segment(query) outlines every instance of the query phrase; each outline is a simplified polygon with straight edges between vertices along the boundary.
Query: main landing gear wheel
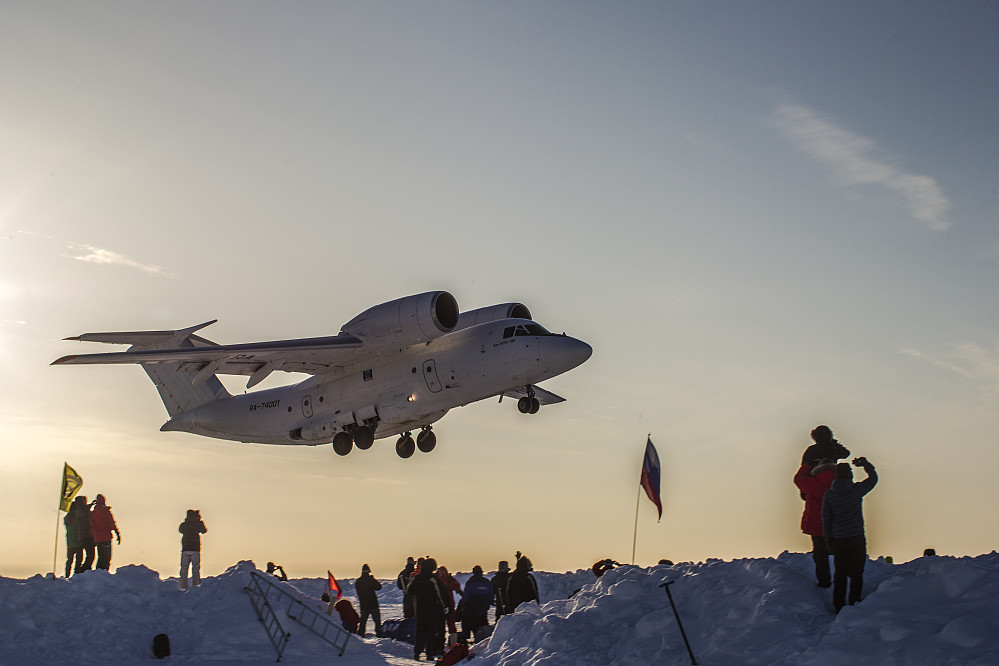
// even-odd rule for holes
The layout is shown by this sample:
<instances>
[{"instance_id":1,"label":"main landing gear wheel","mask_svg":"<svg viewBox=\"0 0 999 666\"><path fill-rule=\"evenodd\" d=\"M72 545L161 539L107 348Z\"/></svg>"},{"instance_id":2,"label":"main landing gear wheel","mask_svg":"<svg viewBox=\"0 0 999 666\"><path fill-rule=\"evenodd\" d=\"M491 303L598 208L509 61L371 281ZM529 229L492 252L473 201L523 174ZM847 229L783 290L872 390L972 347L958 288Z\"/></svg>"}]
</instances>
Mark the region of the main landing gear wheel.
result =
<instances>
[{"instance_id":1,"label":"main landing gear wheel","mask_svg":"<svg viewBox=\"0 0 999 666\"><path fill-rule=\"evenodd\" d=\"M350 434L346 432L339 432L334 437L332 444L332 448L337 455L344 456L350 453L353 445L352 438Z\"/></svg>"},{"instance_id":2,"label":"main landing gear wheel","mask_svg":"<svg viewBox=\"0 0 999 666\"><path fill-rule=\"evenodd\" d=\"M538 412L540 408L540 402L536 397L530 396L532 397L523 397L518 400L518 409L521 413L528 414L534 414Z\"/></svg>"},{"instance_id":3,"label":"main landing gear wheel","mask_svg":"<svg viewBox=\"0 0 999 666\"><path fill-rule=\"evenodd\" d=\"M420 451L427 453L432 452L438 442L435 434L430 427L425 427L418 435L416 439L416 445Z\"/></svg>"},{"instance_id":4,"label":"main landing gear wheel","mask_svg":"<svg viewBox=\"0 0 999 666\"><path fill-rule=\"evenodd\" d=\"M397 441L396 446L396 451L399 456L404 459L411 457L415 451L416 445L410 433L408 432L402 435Z\"/></svg>"},{"instance_id":5,"label":"main landing gear wheel","mask_svg":"<svg viewBox=\"0 0 999 666\"><path fill-rule=\"evenodd\" d=\"M374 434L372 430L369 426L361 426L353 431L353 443L361 450L366 450L370 448L374 441Z\"/></svg>"}]
</instances>

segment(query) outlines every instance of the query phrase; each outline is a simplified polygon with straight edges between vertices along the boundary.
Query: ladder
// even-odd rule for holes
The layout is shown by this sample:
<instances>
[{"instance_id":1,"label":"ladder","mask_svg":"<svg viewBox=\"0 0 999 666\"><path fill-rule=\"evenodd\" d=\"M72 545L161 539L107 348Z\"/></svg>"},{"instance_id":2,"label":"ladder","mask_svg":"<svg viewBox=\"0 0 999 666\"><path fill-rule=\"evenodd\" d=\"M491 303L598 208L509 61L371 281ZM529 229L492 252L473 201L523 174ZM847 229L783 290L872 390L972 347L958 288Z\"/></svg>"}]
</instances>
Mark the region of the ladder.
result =
<instances>
[{"instance_id":1,"label":"ladder","mask_svg":"<svg viewBox=\"0 0 999 666\"><path fill-rule=\"evenodd\" d=\"M298 623L338 650L338 656L343 656L351 634L330 617L303 602L299 593L288 585L282 585L275 577L253 570L250 574L250 583L245 589L255 610L277 653L278 663L292 634L285 630L279 618L282 614Z\"/></svg>"}]
</instances>

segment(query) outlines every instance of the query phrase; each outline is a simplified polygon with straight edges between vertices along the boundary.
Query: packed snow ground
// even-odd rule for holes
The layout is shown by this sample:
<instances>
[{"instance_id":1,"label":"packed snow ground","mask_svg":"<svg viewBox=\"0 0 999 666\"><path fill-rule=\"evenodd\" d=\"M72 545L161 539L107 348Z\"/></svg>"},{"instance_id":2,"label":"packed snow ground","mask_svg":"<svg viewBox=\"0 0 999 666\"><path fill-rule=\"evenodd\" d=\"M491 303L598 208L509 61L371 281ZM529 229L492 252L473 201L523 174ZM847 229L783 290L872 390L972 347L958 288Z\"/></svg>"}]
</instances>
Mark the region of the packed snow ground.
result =
<instances>
[{"instance_id":1,"label":"packed snow ground","mask_svg":"<svg viewBox=\"0 0 999 666\"><path fill-rule=\"evenodd\" d=\"M690 660L662 585L667 580L698 664L999 664L999 553L973 557L929 557L893 565L880 560L867 563L864 601L834 615L829 590L815 587L810 555L784 553L775 558L618 568L597 579L588 569L562 574L535 572L544 604L526 604L499 622L491 639L476 645L471 663L486 666L581 664L689 664ZM121 567L113 574L94 570L65 579L39 575L28 579L0 578L0 663L131 663L153 659L151 637L162 632L170 636L173 662L274 663L276 654L244 591L255 565L243 561L218 576L206 578L200 587L181 592L174 577L163 581L157 573L142 566ZM308 631L285 618L292 635L281 661L295 663L338 663L364 666L412 663L412 645L388 639L352 637L343 658ZM401 594L391 580L384 580L380 597L383 619L401 618ZM326 579L295 579L286 584L318 609ZM355 602L351 580L346 580L344 594ZM462 584L469 574L457 575Z\"/></svg>"}]
</instances>

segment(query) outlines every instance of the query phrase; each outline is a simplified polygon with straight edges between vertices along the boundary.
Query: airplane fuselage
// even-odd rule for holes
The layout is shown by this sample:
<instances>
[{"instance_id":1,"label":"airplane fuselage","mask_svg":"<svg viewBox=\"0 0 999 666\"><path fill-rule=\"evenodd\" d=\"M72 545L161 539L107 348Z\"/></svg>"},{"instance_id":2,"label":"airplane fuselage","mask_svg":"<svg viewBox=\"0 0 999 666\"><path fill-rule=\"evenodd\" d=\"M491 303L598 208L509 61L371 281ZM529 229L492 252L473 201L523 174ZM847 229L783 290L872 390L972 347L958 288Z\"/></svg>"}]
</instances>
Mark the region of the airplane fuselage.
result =
<instances>
[{"instance_id":1,"label":"airplane fuselage","mask_svg":"<svg viewBox=\"0 0 999 666\"><path fill-rule=\"evenodd\" d=\"M338 431L366 423L371 424L376 439L408 432L435 422L453 408L537 383L565 372L587 360L592 351L588 344L569 336L550 334L530 320L502 319L457 330L437 338L367 359L362 366L354 365L338 368L336 373L313 376L297 384L251 392L207 403L173 417L161 430L178 430L221 439L272 444L315 445L331 442Z\"/></svg>"}]
</instances>

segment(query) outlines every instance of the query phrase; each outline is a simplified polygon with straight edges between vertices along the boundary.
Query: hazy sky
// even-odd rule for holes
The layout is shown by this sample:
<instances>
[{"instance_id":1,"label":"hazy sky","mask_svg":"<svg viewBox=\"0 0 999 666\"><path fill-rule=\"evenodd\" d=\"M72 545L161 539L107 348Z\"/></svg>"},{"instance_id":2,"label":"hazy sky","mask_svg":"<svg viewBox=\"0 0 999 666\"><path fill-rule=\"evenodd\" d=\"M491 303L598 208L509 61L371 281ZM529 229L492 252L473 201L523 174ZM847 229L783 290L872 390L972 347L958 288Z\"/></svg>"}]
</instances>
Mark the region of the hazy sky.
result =
<instances>
[{"instance_id":1,"label":"hazy sky","mask_svg":"<svg viewBox=\"0 0 999 666\"><path fill-rule=\"evenodd\" d=\"M184 511L199 507L206 521L202 568L214 574L241 559L281 562L292 576L355 575L366 561L378 577L394 576L408 555L433 554L451 569L492 568L520 548L543 570L577 569L605 556L629 561L642 453L650 432L663 465L663 519L641 498L637 562L767 556L811 547L798 528L802 504L791 481L812 426L826 422L848 448L877 465L882 481L865 502L870 553L908 560L930 545L943 554L977 554L995 549L999 414L999 130L999 4L906 2L581 2L5 3L0 12L0 447L4 511L0 575L23 576L51 569L61 465L66 460L83 475L85 495L106 494L124 536L112 564L141 563L175 576ZM453 411L436 426L438 450L400 461L390 438L342 459L329 448L244 445L157 430L168 416L147 376L135 366L49 367L61 355L117 349L61 340L88 331L182 328L218 317L202 334L222 344L329 334L373 304L432 289L449 289L464 310L509 301L526 302L541 325L589 341L595 352L585 365L544 385L568 401L523 417L512 401L487 401ZM59 566L66 541L59 517ZM272 375L264 387L298 378Z\"/></svg>"}]
</instances>

